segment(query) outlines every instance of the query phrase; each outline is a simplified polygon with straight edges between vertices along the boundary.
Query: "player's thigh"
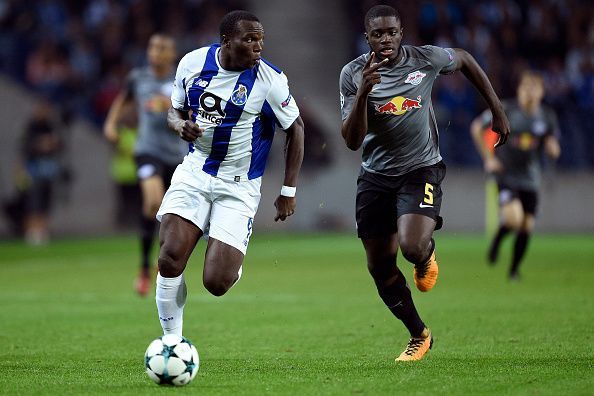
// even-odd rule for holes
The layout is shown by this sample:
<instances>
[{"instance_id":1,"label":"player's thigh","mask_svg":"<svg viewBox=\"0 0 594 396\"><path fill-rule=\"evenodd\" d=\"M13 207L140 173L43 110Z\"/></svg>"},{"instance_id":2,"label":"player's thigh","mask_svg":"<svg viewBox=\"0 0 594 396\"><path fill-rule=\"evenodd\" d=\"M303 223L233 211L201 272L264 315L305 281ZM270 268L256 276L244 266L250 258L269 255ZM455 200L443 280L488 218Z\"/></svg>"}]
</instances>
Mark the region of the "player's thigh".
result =
<instances>
[{"instance_id":1,"label":"player's thigh","mask_svg":"<svg viewBox=\"0 0 594 396\"><path fill-rule=\"evenodd\" d=\"M441 184L445 176L446 168L442 161L437 164L421 168L411 172L405 176L402 183L397 192L397 213L398 219L397 223L401 246L402 248L403 237L410 235L416 238L421 234L432 234L435 229L440 229L442 225L443 221L440 215L441 206L443 195ZM401 229L401 224L405 228Z\"/></svg>"},{"instance_id":2,"label":"player's thigh","mask_svg":"<svg viewBox=\"0 0 594 396\"><path fill-rule=\"evenodd\" d=\"M382 186L373 183L360 177L357 182L356 209L356 221L358 237L365 241L369 239L371 244L379 243L383 240L390 240L397 230L396 220L397 216L396 207L396 198L394 193ZM367 251L366 242L364 245Z\"/></svg>"},{"instance_id":3,"label":"player's thigh","mask_svg":"<svg viewBox=\"0 0 594 396\"><path fill-rule=\"evenodd\" d=\"M144 204L152 207L159 206L165 192L163 178L159 175L154 175L150 177L139 181L143 199Z\"/></svg>"},{"instance_id":4,"label":"player's thigh","mask_svg":"<svg viewBox=\"0 0 594 396\"><path fill-rule=\"evenodd\" d=\"M398 217L398 231L399 243L404 254L420 255L422 256L430 242L437 223L435 219L424 214L408 213Z\"/></svg>"},{"instance_id":5,"label":"player's thigh","mask_svg":"<svg viewBox=\"0 0 594 396\"><path fill-rule=\"evenodd\" d=\"M524 215L522 204L518 198L513 198L500 206L500 210L502 219L502 223L506 226L515 230L520 229Z\"/></svg>"},{"instance_id":6,"label":"player's thigh","mask_svg":"<svg viewBox=\"0 0 594 396\"><path fill-rule=\"evenodd\" d=\"M205 283L221 281L229 286L237 279L238 273L242 265L245 256L243 252L236 248L211 236L208 240L208 244L205 255L203 278Z\"/></svg>"},{"instance_id":7,"label":"player's thigh","mask_svg":"<svg viewBox=\"0 0 594 396\"><path fill-rule=\"evenodd\" d=\"M197 243L203 234L203 231L190 221L175 214L168 213L163 215L159 232L160 248L160 260L164 259L176 262L186 263Z\"/></svg>"},{"instance_id":8,"label":"player's thigh","mask_svg":"<svg viewBox=\"0 0 594 396\"><path fill-rule=\"evenodd\" d=\"M216 179L213 186L213 200L210 217L209 236L237 249L245 255L253 230L254 220L260 201L260 186L259 181L237 182L233 182Z\"/></svg>"}]
</instances>

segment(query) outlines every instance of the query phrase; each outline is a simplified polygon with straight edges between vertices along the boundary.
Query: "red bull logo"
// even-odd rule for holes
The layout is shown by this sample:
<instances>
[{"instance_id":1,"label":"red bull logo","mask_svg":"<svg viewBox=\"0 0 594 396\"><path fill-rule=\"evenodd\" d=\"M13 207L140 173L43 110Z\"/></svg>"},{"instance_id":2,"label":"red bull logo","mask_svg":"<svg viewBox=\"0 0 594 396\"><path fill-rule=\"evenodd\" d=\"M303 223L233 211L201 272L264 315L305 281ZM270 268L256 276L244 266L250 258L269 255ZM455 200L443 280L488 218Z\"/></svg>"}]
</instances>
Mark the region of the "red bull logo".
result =
<instances>
[{"instance_id":1,"label":"red bull logo","mask_svg":"<svg viewBox=\"0 0 594 396\"><path fill-rule=\"evenodd\" d=\"M412 109L422 107L421 100L421 96L418 96L416 100L400 96L398 96L393 98L388 102L382 105L375 105L375 108L378 113L384 114L401 115Z\"/></svg>"}]
</instances>

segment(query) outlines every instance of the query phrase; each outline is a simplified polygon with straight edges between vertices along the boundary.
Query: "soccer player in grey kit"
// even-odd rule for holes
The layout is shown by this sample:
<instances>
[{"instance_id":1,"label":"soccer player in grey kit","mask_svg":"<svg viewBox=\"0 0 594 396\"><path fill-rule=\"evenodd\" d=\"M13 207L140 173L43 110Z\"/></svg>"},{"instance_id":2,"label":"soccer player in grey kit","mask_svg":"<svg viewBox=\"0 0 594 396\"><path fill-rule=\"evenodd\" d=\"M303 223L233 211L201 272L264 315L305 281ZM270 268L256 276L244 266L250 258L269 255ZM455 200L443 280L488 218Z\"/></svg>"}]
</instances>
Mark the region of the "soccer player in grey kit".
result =
<instances>
[{"instance_id":1,"label":"soccer player in grey kit","mask_svg":"<svg viewBox=\"0 0 594 396\"><path fill-rule=\"evenodd\" d=\"M104 125L104 134L108 140L114 143L118 140L117 126L125 103L131 100L135 101L139 122L137 139L134 151L138 177L142 195L141 238L141 266L135 287L137 291L142 297L149 293L151 279L150 270L150 251L154 241L157 224L155 216L177 165L181 162L188 151L188 145L168 128L167 121L167 112L171 104L170 100L175 74L175 63L176 57L175 44L172 38L163 34L152 34L147 49L148 66L132 70L129 74L126 85L120 92L112 104Z\"/></svg>"},{"instance_id":2,"label":"soccer player in grey kit","mask_svg":"<svg viewBox=\"0 0 594 396\"><path fill-rule=\"evenodd\" d=\"M512 231L516 234L509 274L511 280L519 280L519 267L525 254L534 225L538 202L538 191L541 180L541 160L543 153L555 161L559 156L561 151L558 139L559 131L558 121L553 109L543 104L544 92L544 82L542 76L534 71L527 70L521 75L517 89L517 100L506 100L503 104L510 121L512 135L509 143L495 153L487 147L483 134L491 123L491 113L487 109L471 123L471 134L484 163L485 172L495 176L498 185L501 221L500 227L492 240L487 259L492 266L496 263L502 239Z\"/></svg>"},{"instance_id":3,"label":"soccer player in grey kit","mask_svg":"<svg viewBox=\"0 0 594 396\"><path fill-rule=\"evenodd\" d=\"M496 145L504 144L509 133L509 124L500 102L484 72L471 55L464 50L431 46L418 47L401 44L403 30L398 12L390 6L375 6L368 11L364 20L367 40L371 52L364 54L344 66L340 76L340 91L343 122L341 132L347 146L353 151L363 147L361 171L357 183L356 211L357 231L366 252L369 271L374 280L380 296L391 312L404 323L411 336L407 346L395 361L411 361L421 359L432 346L433 336L419 316L404 275L395 264L399 246L404 257L414 265L414 282L419 290L428 291L434 286L438 273L433 232L441 227L442 220L439 214L442 195L440 184L445 175L445 166L439 153L437 128L431 102L431 92L434 81L441 74L449 74L459 70L472 82L485 99L492 113L493 130L501 135Z\"/></svg>"}]
</instances>

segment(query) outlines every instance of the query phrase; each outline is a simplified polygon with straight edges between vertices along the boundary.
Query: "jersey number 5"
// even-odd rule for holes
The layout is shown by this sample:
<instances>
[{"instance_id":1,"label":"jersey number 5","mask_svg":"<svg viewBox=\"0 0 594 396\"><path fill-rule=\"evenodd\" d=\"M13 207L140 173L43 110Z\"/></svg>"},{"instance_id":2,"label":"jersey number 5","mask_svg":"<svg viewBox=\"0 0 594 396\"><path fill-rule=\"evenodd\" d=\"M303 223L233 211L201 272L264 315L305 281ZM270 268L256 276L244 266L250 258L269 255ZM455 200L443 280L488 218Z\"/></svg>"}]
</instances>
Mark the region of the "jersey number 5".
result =
<instances>
[{"instance_id":1,"label":"jersey number 5","mask_svg":"<svg viewBox=\"0 0 594 396\"><path fill-rule=\"evenodd\" d=\"M425 192L424 199L424 203L432 205L433 203L433 187L431 184L427 183L425 185Z\"/></svg>"}]
</instances>

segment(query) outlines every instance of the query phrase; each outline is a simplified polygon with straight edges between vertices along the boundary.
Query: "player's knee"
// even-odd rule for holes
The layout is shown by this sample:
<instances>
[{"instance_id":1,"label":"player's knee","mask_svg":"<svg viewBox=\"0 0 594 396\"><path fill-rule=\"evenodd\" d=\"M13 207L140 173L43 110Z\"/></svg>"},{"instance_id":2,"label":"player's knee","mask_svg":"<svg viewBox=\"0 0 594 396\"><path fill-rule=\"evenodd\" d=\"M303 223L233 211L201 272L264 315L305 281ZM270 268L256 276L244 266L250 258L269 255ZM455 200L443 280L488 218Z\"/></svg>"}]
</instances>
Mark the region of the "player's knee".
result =
<instances>
[{"instance_id":1,"label":"player's knee","mask_svg":"<svg viewBox=\"0 0 594 396\"><path fill-rule=\"evenodd\" d=\"M418 240L407 239L405 238L400 241L400 246L402 253L406 260L414 264L420 263L424 260L426 260L428 255L429 255L430 243L426 241L417 239Z\"/></svg>"},{"instance_id":2,"label":"player's knee","mask_svg":"<svg viewBox=\"0 0 594 396\"><path fill-rule=\"evenodd\" d=\"M237 279L237 275L233 276L235 277L225 275L211 276L204 275L203 282L205 288L213 295L218 297L224 295L231 287Z\"/></svg>"},{"instance_id":3,"label":"player's knee","mask_svg":"<svg viewBox=\"0 0 594 396\"><path fill-rule=\"evenodd\" d=\"M161 249L158 261L159 271L163 277L176 277L182 274L184 270L185 266L183 259L176 254L165 246L164 245Z\"/></svg>"}]
</instances>

